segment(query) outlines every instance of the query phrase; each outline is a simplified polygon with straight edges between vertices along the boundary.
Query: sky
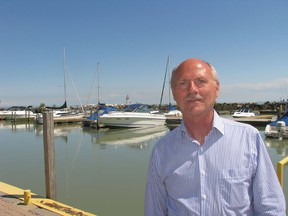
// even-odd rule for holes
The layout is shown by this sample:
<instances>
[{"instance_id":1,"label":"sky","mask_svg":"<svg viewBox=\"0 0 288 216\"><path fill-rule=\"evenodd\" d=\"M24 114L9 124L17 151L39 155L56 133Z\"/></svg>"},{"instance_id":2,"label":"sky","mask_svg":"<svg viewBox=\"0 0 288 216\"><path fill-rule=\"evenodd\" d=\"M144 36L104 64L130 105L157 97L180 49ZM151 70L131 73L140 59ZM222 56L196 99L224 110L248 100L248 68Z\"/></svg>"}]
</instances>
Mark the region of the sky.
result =
<instances>
[{"instance_id":1,"label":"sky","mask_svg":"<svg viewBox=\"0 0 288 216\"><path fill-rule=\"evenodd\" d=\"M168 78L172 69L184 60L192 57L202 59L212 64L216 69L220 78L220 95L216 101L220 103L277 101L288 98L288 0L282 0L120 0L4 0L0 0L0 107L19 105L29 105L38 106L43 103L48 106L62 105L66 97L68 105L76 105L95 104L99 102L111 104L116 103L125 104L127 94L132 103L140 103L159 104L169 55ZM169 82L167 78L162 103L175 103L169 93ZM64 48L66 66L64 83Z\"/></svg>"}]
</instances>

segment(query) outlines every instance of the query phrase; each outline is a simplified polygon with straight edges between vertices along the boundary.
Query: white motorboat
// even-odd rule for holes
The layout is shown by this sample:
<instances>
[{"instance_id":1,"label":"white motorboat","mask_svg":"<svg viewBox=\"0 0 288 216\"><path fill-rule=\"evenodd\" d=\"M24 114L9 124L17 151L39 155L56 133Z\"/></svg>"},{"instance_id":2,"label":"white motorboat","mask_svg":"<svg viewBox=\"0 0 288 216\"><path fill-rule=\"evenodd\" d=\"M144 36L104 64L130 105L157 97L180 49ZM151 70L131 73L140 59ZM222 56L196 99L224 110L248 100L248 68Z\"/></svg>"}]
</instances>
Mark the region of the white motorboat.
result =
<instances>
[{"instance_id":1,"label":"white motorboat","mask_svg":"<svg viewBox=\"0 0 288 216\"><path fill-rule=\"evenodd\" d=\"M1 111L0 112L0 119L7 120L24 119L35 119L36 116L37 115L30 110L29 111L29 107L21 106L13 106L5 110Z\"/></svg>"},{"instance_id":2,"label":"white motorboat","mask_svg":"<svg viewBox=\"0 0 288 216\"><path fill-rule=\"evenodd\" d=\"M166 123L169 128L174 128L181 124L182 118L182 112L178 110L174 109L176 110L170 110L169 112L165 113L164 114L166 118Z\"/></svg>"},{"instance_id":3,"label":"white motorboat","mask_svg":"<svg viewBox=\"0 0 288 216\"><path fill-rule=\"evenodd\" d=\"M99 123L105 127L150 127L164 125L166 124L166 119L165 115L161 114L157 114L159 113L157 111L153 111L149 109L148 105L140 104L132 104L122 111L119 111L111 113L105 114L99 117Z\"/></svg>"},{"instance_id":4,"label":"white motorboat","mask_svg":"<svg viewBox=\"0 0 288 216\"><path fill-rule=\"evenodd\" d=\"M168 112L163 114L167 117L181 117L182 119L182 112L178 110L171 110Z\"/></svg>"},{"instance_id":5,"label":"white motorboat","mask_svg":"<svg viewBox=\"0 0 288 216\"><path fill-rule=\"evenodd\" d=\"M255 114L251 109L247 108L241 108L237 110L233 113L232 117L237 118L253 117L257 116Z\"/></svg>"},{"instance_id":6,"label":"white motorboat","mask_svg":"<svg viewBox=\"0 0 288 216\"><path fill-rule=\"evenodd\" d=\"M264 133L266 137L277 138L281 139L284 138L288 138L288 112L286 112L283 116L275 121L272 122L267 125L266 126L265 131Z\"/></svg>"},{"instance_id":7,"label":"white motorboat","mask_svg":"<svg viewBox=\"0 0 288 216\"><path fill-rule=\"evenodd\" d=\"M68 110L64 109L62 110L53 110L53 116L54 124L69 123L80 123L82 122L84 118L84 114L82 113L74 113ZM42 113L38 113L36 117L36 123L41 124L43 124L43 115Z\"/></svg>"}]
</instances>

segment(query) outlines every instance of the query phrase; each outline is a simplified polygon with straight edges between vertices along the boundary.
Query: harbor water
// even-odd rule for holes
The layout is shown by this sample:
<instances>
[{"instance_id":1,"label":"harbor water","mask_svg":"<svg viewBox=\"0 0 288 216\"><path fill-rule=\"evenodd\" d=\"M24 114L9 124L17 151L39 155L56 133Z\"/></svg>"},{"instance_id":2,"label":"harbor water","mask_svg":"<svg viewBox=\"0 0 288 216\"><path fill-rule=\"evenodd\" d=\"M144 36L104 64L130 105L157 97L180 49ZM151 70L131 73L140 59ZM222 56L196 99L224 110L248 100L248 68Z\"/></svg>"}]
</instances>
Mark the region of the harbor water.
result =
<instances>
[{"instance_id":1,"label":"harbor water","mask_svg":"<svg viewBox=\"0 0 288 216\"><path fill-rule=\"evenodd\" d=\"M72 124L55 126L54 130L55 138L56 178L57 200L61 202L86 211L102 216L109 216L114 215L123 216L132 215L134 216L143 215L144 201L144 194L148 164L152 149L154 145L160 137L164 136L169 130L166 126L147 129L97 129L83 128L78 124ZM46 196L45 187L44 154L43 141L43 126L34 124L12 124L7 121L0 121L0 181L25 189L29 189L33 192L41 196ZM262 135L275 168L278 161L288 156L288 140L266 139L264 135L264 128L258 128ZM284 191L287 200L288 198L288 167L284 166Z\"/></svg>"}]
</instances>

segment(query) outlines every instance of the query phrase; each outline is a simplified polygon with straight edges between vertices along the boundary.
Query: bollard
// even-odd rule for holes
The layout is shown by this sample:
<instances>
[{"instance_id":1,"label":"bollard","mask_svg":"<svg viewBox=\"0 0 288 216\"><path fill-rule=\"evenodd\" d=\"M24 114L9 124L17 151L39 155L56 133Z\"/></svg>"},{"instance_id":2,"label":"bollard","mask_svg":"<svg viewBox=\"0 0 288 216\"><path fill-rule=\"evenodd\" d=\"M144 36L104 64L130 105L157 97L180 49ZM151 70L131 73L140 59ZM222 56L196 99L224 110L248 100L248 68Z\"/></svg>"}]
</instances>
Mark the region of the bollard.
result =
<instances>
[{"instance_id":1,"label":"bollard","mask_svg":"<svg viewBox=\"0 0 288 216\"><path fill-rule=\"evenodd\" d=\"M26 205L31 204L31 191L29 190L24 190L24 204Z\"/></svg>"}]
</instances>

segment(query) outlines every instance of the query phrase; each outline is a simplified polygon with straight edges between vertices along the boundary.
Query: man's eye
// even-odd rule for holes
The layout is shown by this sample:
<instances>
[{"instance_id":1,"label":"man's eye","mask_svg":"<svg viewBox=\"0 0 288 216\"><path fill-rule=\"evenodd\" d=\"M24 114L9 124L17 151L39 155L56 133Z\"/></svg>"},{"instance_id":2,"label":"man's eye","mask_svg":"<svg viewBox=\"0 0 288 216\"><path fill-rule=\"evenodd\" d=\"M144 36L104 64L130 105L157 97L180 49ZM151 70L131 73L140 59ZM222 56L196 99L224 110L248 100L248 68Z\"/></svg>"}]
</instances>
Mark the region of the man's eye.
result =
<instances>
[{"instance_id":1,"label":"man's eye","mask_svg":"<svg viewBox=\"0 0 288 216\"><path fill-rule=\"evenodd\" d=\"M178 87L183 88L187 88L189 86L189 82L187 81L182 81L178 83Z\"/></svg>"},{"instance_id":2,"label":"man's eye","mask_svg":"<svg viewBox=\"0 0 288 216\"><path fill-rule=\"evenodd\" d=\"M207 83L207 81L202 79L197 79L196 82L198 84L203 84Z\"/></svg>"}]
</instances>

